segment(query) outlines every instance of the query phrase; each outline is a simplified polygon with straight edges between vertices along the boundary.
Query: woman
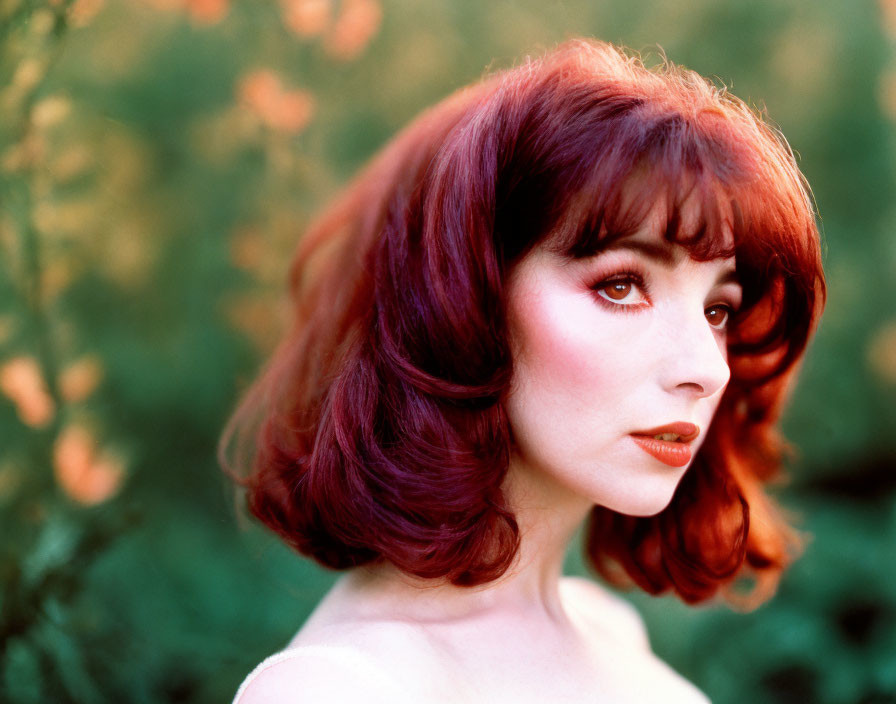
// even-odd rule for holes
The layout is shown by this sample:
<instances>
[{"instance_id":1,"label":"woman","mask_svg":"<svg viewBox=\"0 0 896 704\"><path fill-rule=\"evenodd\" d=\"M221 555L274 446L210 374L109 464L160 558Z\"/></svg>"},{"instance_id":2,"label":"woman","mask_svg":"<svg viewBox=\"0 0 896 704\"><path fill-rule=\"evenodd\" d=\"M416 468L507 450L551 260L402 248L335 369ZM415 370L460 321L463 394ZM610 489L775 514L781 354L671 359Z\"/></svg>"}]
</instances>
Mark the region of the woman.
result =
<instances>
[{"instance_id":1,"label":"woman","mask_svg":"<svg viewBox=\"0 0 896 704\"><path fill-rule=\"evenodd\" d=\"M754 578L753 602L768 597L798 545L761 487L779 466L780 443L773 426L825 297L817 231L808 192L785 142L741 102L692 73L670 65L652 71L609 44L578 40L469 88L424 113L383 151L303 238L291 273L294 326L232 420L224 443L234 439L251 512L300 552L331 568L347 570L286 648L257 667L236 696L240 704L295 701L442 702L706 701L705 697L651 654L642 623L627 604L590 580L562 577L565 547L587 518L587 558L606 579L697 602L721 592L734 601L737 576Z\"/></svg>"}]
</instances>

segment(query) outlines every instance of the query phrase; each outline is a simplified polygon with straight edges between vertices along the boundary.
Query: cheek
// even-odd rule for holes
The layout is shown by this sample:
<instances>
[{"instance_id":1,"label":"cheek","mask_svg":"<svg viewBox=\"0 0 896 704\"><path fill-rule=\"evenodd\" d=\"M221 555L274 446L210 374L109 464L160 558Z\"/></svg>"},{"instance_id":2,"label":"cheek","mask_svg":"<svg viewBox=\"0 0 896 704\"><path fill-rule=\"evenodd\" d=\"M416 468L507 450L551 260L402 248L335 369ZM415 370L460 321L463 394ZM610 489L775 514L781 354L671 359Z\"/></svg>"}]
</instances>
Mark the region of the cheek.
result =
<instances>
[{"instance_id":1,"label":"cheek","mask_svg":"<svg viewBox=\"0 0 896 704\"><path fill-rule=\"evenodd\" d=\"M522 316L518 316L514 326L516 339L515 370L516 385L521 393L557 411L557 405L563 405L569 411L594 413L596 408L604 408L628 394L649 363L641 347L630 315L607 312L585 294L578 298L557 302L546 296L533 301Z\"/></svg>"}]
</instances>

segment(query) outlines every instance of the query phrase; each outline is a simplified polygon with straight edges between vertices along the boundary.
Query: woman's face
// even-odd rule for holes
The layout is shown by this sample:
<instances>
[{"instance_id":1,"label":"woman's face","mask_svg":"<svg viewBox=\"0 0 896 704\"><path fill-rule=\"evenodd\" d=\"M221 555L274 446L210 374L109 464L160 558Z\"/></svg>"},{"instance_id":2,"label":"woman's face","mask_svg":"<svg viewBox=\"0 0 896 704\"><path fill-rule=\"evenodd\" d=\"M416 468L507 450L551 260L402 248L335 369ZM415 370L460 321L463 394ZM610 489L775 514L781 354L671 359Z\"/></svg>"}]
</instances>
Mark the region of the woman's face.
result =
<instances>
[{"instance_id":1,"label":"woman's face","mask_svg":"<svg viewBox=\"0 0 896 704\"><path fill-rule=\"evenodd\" d=\"M516 446L511 468L514 477L527 479L525 486L552 500L576 498L630 515L647 516L663 510L703 440L729 378L726 350L726 318L740 305L741 290L734 276L734 258L697 262L682 247L662 241L656 227L619 240L592 258L569 260L539 245L513 268L508 281L508 315L514 355L514 376L506 407Z\"/></svg>"}]
</instances>

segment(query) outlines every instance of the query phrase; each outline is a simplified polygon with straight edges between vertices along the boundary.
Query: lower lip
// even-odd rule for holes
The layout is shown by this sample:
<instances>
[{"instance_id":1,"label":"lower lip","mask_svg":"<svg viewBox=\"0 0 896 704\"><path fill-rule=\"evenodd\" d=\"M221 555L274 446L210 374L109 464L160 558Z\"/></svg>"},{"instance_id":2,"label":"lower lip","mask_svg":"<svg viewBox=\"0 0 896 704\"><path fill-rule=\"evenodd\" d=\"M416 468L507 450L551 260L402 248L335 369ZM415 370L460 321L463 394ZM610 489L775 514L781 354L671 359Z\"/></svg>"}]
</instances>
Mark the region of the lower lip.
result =
<instances>
[{"instance_id":1,"label":"lower lip","mask_svg":"<svg viewBox=\"0 0 896 704\"><path fill-rule=\"evenodd\" d=\"M646 452L663 463L673 467L682 467L686 465L691 461L692 453L690 446L684 443L659 440L652 437L632 435L633 440Z\"/></svg>"}]
</instances>

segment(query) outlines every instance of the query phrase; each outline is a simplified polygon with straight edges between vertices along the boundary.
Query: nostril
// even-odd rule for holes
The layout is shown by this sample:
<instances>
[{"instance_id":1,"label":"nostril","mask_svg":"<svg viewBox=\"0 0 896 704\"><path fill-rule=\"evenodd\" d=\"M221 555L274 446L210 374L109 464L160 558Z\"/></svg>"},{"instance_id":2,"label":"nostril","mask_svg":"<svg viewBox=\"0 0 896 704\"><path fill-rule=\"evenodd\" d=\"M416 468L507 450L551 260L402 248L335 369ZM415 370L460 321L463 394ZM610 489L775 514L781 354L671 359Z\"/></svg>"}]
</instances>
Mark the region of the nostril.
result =
<instances>
[{"instance_id":1,"label":"nostril","mask_svg":"<svg viewBox=\"0 0 896 704\"><path fill-rule=\"evenodd\" d=\"M705 388L701 384L694 382L683 382L678 385L678 388L685 390L690 391L701 394L705 394Z\"/></svg>"}]
</instances>

